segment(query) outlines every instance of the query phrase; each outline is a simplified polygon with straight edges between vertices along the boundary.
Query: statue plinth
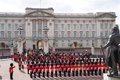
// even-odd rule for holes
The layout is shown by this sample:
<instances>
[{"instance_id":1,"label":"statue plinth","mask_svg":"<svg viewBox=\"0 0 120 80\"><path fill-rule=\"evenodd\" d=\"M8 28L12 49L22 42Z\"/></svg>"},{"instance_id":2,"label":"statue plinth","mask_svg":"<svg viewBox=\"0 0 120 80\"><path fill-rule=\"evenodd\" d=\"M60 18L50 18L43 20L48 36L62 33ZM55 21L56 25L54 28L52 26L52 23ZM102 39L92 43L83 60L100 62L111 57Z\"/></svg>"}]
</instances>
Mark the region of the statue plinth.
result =
<instances>
[{"instance_id":1,"label":"statue plinth","mask_svg":"<svg viewBox=\"0 0 120 80\"><path fill-rule=\"evenodd\" d=\"M120 71L118 76L110 77L108 75L107 77L108 73L104 73L103 76L103 80L120 80Z\"/></svg>"}]
</instances>

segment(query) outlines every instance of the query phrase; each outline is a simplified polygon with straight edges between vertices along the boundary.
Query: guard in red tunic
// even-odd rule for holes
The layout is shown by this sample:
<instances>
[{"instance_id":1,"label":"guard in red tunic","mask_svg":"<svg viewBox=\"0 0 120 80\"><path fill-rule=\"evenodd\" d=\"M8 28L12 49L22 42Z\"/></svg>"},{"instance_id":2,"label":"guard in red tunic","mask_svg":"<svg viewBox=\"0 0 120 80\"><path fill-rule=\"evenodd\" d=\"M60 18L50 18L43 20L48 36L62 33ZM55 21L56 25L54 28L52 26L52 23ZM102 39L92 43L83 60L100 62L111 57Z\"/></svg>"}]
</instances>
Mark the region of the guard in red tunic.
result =
<instances>
[{"instance_id":1,"label":"guard in red tunic","mask_svg":"<svg viewBox=\"0 0 120 80\"><path fill-rule=\"evenodd\" d=\"M30 66L30 62L28 60L27 67L27 72L29 75Z\"/></svg>"},{"instance_id":2,"label":"guard in red tunic","mask_svg":"<svg viewBox=\"0 0 120 80\"><path fill-rule=\"evenodd\" d=\"M32 66L31 64L30 66L30 78L32 78L33 71Z\"/></svg>"},{"instance_id":3,"label":"guard in red tunic","mask_svg":"<svg viewBox=\"0 0 120 80\"><path fill-rule=\"evenodd\" d=\"M65 62L62 66L64 75L65 78L66 76L66 66Z\"/></svg>"},{"instance_id":4,"label":"guard in red tunic","mask_svg":"<svg viewBox=\"0 0 120 80\"><path fill-rule=\"evenodd\" d=\"M18 62L19 70L21 70L22 64L22 62L20 58Z\"/></svg>"},{"instance_id":5,"label":"guard in red tunic","mask_svg":"<svg viewBox=\"0 0 120 80\"><path fill-rule=\"evenodd\" d=\"M43 63L42 71L43 75L44 78L45 76L45 63Z\"/></svg>"},{"instance_id":6,"label":"guard in red tunic","mask_svg":"<svg viewBox=\"0 0 120 80\"><path fill-rule=\"evenodd\" d=\"M80 61L79 66L79 75L82 76L82 61Z\"/></svg>"},{"instance_id":7,"label":"guard in red tunic","mask_svg":"<svg viewBox=\"0 0 120 80\"><path fill-rule=\"evenodd\" d=\"M56 62L55 67L55 77L59 76L57 75L58 69L58 64Z\"/></svg>"},{"instance_id":8,"label":"guard in red tunic","mask_svg":"<svg viewBox=\"0 0 120 80\"><path fill-rule=\"evenodd\" d=\"M62 71L61 73L62 69L61 64L60 62L58 66L59 70L59 76L62 77Z\"/></svg>"},{"instance_id":9,"label":"guard in red tunic","mask_svg":"<svg viewBox=\"0 0 120 80\"><path fill-rule=\"evenodd\" d=\"M71 68L70 61L67 66L68 77L72 76L71 75Z\"/></svg>"},{"instance_id":10,"label":"guard in red tunic","mask_svg":"<svg viewBox=\"0 0 120 80\"><path fill-rule=\"evenodd\" d=\"M88 62L87 67L87 75L90 76L90 62Z\"/></svg>"},{"instance_id":11,"label":"guard in red tunic","mask_svg":"<svg viewBox=\"0 0 120 80\"><path fill-rule=\"evenodd\" d=\"M78 76L78 62L76 62L75 67L76 76Z\"/></svg>"},{"instance_id":12,"label":"guard in red tunic","mask_svg":"<svg viewBox=\"0 0 120 80\"><path fill-rule=\"evenodd\" d=\"M40 78L42 70L42 68L41 64L38 64L39 68L38 69L38 77Z\"/></svg>"},{"instance_id":13,"label":"guard in red tunic","mask_svg":"<svg viewBox=\"0 0 120 80\"><path fill-rule=\"evenodd\" d=\"M75 72L74 61L71 66L72 68L72 76L74 77L75 76Z\"/></svg>"},{"instance_id":14,"label":"guard in red tunic","mask_svg":"<svg viewBox=\"0 0 120 80\"><path fill-rule=\"evenodd\" d=\"M10 80L13 80L13 69L16 67L12 65L14 64L12 63L11 63L9 69L10 76Z\"/></svg>"},{"instance_id":15,"label":"guard in red tunic","mask_svg":"<svg viewBox=\"0 0 120 80\"><path fill-rule=\"evenodd\" d=\"M34 78L36 78L36 64L35 64L31 67L33 68Z\"/></svg>"}]
</instances>

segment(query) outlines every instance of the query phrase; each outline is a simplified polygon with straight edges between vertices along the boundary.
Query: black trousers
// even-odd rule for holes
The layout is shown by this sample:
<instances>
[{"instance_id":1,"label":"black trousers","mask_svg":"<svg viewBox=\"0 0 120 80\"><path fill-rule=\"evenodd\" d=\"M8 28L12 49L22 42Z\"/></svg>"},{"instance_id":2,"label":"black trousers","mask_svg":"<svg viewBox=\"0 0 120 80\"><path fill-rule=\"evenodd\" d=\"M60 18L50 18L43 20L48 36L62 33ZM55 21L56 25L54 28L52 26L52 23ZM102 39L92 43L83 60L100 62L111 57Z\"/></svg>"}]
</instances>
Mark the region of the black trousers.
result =
<instances>
[{"instance_id":1,"label":"black trousers","mask_svg":"<svg viewBox=\"0 0 120 80\"><path fill-rule=\"evenodd\" d=\"M38 72L38 76L40 79L41 73L41 71Z\"/></svg>"},{"instance_id":2,"label":"black trousers","mask_svg":"<svg viewBox=\"0 0 120 80\"><path fill-rule=\"evenodd\" d=\"M104 68L103 71L104 74L106 72Z\"/></svg>"},{"instance_id":3,"label":"black trousers","mask_svg":"<svg viewBox=\"0 0 120 80\"><path fill-rule=\"evenodd\" d=\"M76 76L78 76L78 70L76 70Z\"/></svg>"},{"instance_id":4,"label":"black trousers","mask_svg":"<svg viewBox=\"0 0 120 80\"><path fill-rule=\"evenodd\" d=\"M71 71L69 69L68 71L68 77L72 76L71 75Z\"/></svg>"},{"instance_id":5,"label":"black trousers","mask_svg":"<svg viewBox=\"0 0 120 80\"><path fill-rule=\"evenodd\" d=\"M93 76L93 72L94 70L92 68L91 73L92 77Z\"/></svg>"},{"instance_id":6,"label":"black trousers","mask_svg":"<svg viewBox=\"0 0 120 80\"><path fill-rule=\"evenodd\" d=\"M27 73L29 74L29 69L27 69Z\"/></svg>"},{"instance_id":7,"label":"black trousers","mask_svg":"<svg viewBox=\"0 0 120 80\"><path fill-rule=\"evenodd\" d=\"M101 69L99 69L99 75L102 75Z\"/></svg>"},{"instance_id":8,"label":"black trousers","mask_svg":"<svg viewBox=\"0 0 120 80\"><path fill-rule=\"evenodd\" d=\"M87 75L90 76L90 70L87 70Z\"/></svg>"},{"instance_id":9,"label":"black trousers","mask_svg":"<svg viewBox=\"0 0 120 80\"><path fill-rule=\"evenodd\" d=\"M30 78L32 78L32 76L33 72L30 73Z\"/></svg>"},{"instance_id":10,"label":"black trousers","mask_svg":"<svg viewBox=\"0 0 120 80\"><path fill-rule=\"evenodd\" d=\"M34 78L36 78L36 72L34 72Z\"/></svg>"},{"instance_id":11,"label":"black trousers","mask_svg":"<svg viewBox=\"0 0 120 80\"><path fill-rule=\"evenodd\" d=\"M82 70L79 70L79 75L82 76Z\"/></svg>"},{"instance_id":12,"label":"black trousers","mask_svg":"<svg viewBox=\"0 0 120 80\"><path fill-rule=\"evenodd\" d=\"M75 75L75 71L73 69L72 71L72 75L74 78Z\"/></svg>"},{"instance_id":13,"label":"black trousers","mask_svg":"<svg viewBox=\"0 0 120 80\"><path fill-rule=\"evenodd\" d=\"M21 70L21 65L19 65L19 70Z\"/></svg>"},{"instance_id":14,"label":"black trousers","mask_svg":"<svg viewBox=\"0 0 120 80\"><path fill-rule=\"evenodd\" d=\"M49 77L49 70L47 70L47 77Z\"/></svg>"},{"instance_id":15,"label":"black trousers","mask_svg":"<svg viewBox=\"0 0 120 80\"><path fill-rule=\"evenodd\" d=\"M96 77L97 75L98 70L97 69L94 70L95 72Z\"/></svg>"},{"instance_id":16,"label":"black trousers","mask_svg":"<svg viewBox=\"0 0 120 80\"><path fill-rule=\"evenodd\" d=\"M63 73L64 71L64 77L66 77L66 71L64 69Z\"/></svg>"},{"instance_id":17,"label":"black trousers","mask_svg":"<svg viewBox=\"0 0 120 80\"><path fill-rule=\"evenodd\" d=\"M45 71L43 71L43 77L45 77Z\"/></svg>"},{"instance_id":18,"label":"black trousers","mask_svg":"<svg viewBox=\"0 0 120 80\"><path fill-rule=\"evenodd\" d=\"M13 78L13 72L11 72L10 75L10 79L12 80Z\"/></svg>"},{"instance_id":19,"label":"black trousers","mask_svg":"<svg viewBox=\"0 0 120 80\"><path fill-rule=\"evenodd\" d=\"M62 77L61 73L61 69L59 72L59 76Z\"/></svg>"},{"instance_id":20,"label":"black trousers","mask_svg":"<svg viewBox=\"0 0 120 80\"><path fill-rule=\"evenodd\" d=\"M57 70L55 70L55 77L57 77Z\"/></svg>"},{"instance_id":21,"label":"black trousers","mask_svg":"<svg viewBox=\"0 0 120 80\"><path fill-rule=\"evenodd\" d=\"M83 74L84 74L85 77L86 75L86 71L85 69Z\"/></svg>"},{"instance_id":22,"label":"black trousers","mask_svg":"<svg viewBox=\"0 0 120 80\"><path fill-rule=\"evenodd\" d=\"M51 77L53 77L53 71L51 71Z\"/></svg>"}]
</instances>

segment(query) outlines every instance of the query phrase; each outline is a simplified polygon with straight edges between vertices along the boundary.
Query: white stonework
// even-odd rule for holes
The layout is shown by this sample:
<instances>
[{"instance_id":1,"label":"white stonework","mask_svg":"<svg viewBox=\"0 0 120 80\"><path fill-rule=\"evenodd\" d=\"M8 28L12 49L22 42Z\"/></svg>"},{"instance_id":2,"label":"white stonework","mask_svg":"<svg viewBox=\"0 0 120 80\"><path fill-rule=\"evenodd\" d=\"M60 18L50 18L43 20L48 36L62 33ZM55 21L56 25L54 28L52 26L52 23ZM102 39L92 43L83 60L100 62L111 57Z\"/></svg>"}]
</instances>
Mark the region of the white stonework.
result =
<instances>
[{"instance_id":1,"label":"white stonework","mask_svg":"<svg viewBox=\"0 0 120 80\"><path fill-rule=\"evenodd\" d=\"M48 47L51 48L53 47L53 44L55 44L54 48L68 48L71 46L69 45L74 45L75 42L78 45L75 47L79 48L81 44L83 48L84 47L91 47L93 41L94 47L99 48L101 47L99 46L105 44L111 31L112 27L116 26L115 25L115 22L116 16L114 12L105 12L87 13L83 13L85 14L79 13L54 13L54 9L52 8L25 8L26 12L24 13L0 13L0 42L6 41L6 45L9 45L7 44L10 40L14 40L18 36L18 32L17 28L20 26L22 26L24 30L22 33L22 36L25 37L26 43L26 49L33 49L33 45L35 45L35 48L38 48L37 41L42 40L43 40L44 35L43 30L43 28L47 26L49 28L48 35L49 40L48 43Z\"/></svg>"}]
</instances>

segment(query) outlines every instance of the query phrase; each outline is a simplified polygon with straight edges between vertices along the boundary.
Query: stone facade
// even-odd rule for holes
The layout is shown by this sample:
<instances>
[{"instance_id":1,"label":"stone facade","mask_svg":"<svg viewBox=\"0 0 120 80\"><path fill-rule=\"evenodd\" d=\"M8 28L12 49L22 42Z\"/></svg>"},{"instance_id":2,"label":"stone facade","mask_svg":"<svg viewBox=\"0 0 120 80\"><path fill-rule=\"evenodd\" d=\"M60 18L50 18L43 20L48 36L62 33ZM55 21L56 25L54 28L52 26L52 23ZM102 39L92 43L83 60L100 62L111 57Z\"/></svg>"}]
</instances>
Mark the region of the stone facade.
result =
<instances>
[{"instance_id":1,"label":"stone facade","mask_svg":"<svg viewBox=\"0 0 120 80\"><path fill-rule=\"evenodd\" d=\"M5 43L6 46L4 47L10 47L12 43L13 48L14 47L17 47L16 41L18 40L19 31L17 30L19 26L23 26L22 27L24 30L21 31L21 35L23 38L23 43L25 48L28 49L39 48L43 48L44 44L44 28L47 27L49 28L48 33L48 37L49 41L48 44L49 48L54 48L52 47L59 48L72 48L70 47L76 48L85 47L89 47L93 46L97 48L100 48L100 44L101 45L105 44L108 38L112 28L113 27L115 26L115 21L116 17L115 12L105 12L87 13L83 13L85 14L79 13L54 13L54 9L52 8L25 8L26 12L24 13L0 13L0 41L1 43Z\"/></svg>"}]
</instances>

